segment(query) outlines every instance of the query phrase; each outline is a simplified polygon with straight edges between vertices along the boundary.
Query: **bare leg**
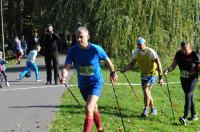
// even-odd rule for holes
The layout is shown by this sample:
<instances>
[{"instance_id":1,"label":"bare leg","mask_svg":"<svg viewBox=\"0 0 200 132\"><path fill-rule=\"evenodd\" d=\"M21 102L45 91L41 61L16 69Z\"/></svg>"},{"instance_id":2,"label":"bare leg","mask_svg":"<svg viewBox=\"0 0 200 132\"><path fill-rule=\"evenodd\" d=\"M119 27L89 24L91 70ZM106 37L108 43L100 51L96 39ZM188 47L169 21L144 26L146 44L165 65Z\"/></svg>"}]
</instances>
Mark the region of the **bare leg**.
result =
<instances>
[{"instance_id":1,"label":"bare leg","mask_svg":"<svg viewBox=\"0 0 200 132\"><path fill-rule=\"evenodd\" d=\"M90 132L91 129L93 124L94 116L94 112L97 111L98 111L97 102L99 98L98 96L93 95L89 95L86 102L86 117L84 127L84 132Z\"/></svg>"},{"instance_id":2,"label":"bare leg","mask_svg":"<svg viewBox=\"0 0 200 132\"><path fill-rule=\"evenodd\" d=\"M154 108L153 97L152 99L151 92L151 86L148 84L144 85L143 87L144 101L144 105L146 108L150 108L148 107Z\"/></svg>"}]
</instances>

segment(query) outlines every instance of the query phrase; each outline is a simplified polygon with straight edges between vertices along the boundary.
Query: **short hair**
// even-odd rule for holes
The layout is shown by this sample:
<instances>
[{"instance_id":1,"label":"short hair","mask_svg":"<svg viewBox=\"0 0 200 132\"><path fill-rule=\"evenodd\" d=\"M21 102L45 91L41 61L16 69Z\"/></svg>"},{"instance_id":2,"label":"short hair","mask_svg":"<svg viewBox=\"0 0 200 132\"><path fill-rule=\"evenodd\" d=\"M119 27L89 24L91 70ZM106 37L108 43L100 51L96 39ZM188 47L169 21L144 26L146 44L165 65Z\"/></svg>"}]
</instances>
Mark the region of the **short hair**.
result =
<instances>
[{"instance_id":1,"label":"short hair","mask_svg":"<svg viewBox=\"0 0 200 132\"><path fill-rule=\"evenodd\" d=\"M190 45L189 42L185 41L182 41L181 43L181 47L185 47L186 45Z\"/></svg>"},{"instance_id":2,"label":"short hair","mask_svg":"<svg viewBox=\"0 0 200 132\"><path fill-rule=\"evenodd\" d=\"M52 27L54 26L51 24L47 24L46 28L47 26L47 28L51 26Z\"/></svg>"},{"instance_id":3,"label":"short hair","mask_svg":"<svg viewBox=\"0 0 200 132\"><path fill-rule=\"evenodd\" d=\"M40 48L41 48L41 47L38 43L37 45L35 45L34 49L38 50L36 49Z\"/></svg>"},{"instance_id":4,"label":"short hair","mask_svg":"<svg viewBox=\"0 0 200 132\"><path fill-rule=\"evenodd\" d=\"M79 32L83 31L88 34L89 34L89 29L88 31L87 27L81 26L82 27L78 27L78 30L77 28L76 33L81 33Z\"/></svg>"}]
</instances>

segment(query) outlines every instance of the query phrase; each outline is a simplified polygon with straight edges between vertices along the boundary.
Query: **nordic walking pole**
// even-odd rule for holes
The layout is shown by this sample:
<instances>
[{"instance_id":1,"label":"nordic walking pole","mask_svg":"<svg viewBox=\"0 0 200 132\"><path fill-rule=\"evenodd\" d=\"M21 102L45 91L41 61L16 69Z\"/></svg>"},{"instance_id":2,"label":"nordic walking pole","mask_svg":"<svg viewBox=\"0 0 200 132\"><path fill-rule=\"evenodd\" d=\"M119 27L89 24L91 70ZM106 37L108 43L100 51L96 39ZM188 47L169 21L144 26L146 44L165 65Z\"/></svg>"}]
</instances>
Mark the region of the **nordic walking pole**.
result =
<instances>
[{"instance_id":1,"label":"nordic walking pole","mask_svg":"<svg viewBox=\"0 0 200 132\"><path fill-rule=\"evenodd\" d=\"M121 74L123 74L127 81L132 90L132 91L134 94L138 102L139 102L139 99L134 89L129 80L124 72ZM122 64L125 65L124 61L123 60L122 58Z\"/></svg>"},{"instance_id":2,"label":"nordic walking pole","mask_svg":"<svg viewBox=\"0 0 200 132\"><path fill-rule=\"evenodd\" d=\"M130 82L125 73L123 73L123 74L127 81L133 92L138 102L139 102L139 99L133 87Z\"/></svg>"},{"instance_id":3,"label":"nordic walking pole","mask_svg":"<svg viewBox=\"0 0 200 132\"><path fill-rule=\"evenodd\" d=\"M161 85L162 89L169 100L170 100L168 93L166 92L162 86ZM177 109L173 103L174 110L178 113L179 113Z\"/></svg>"},{"instance_id":4,"label":"nordic walking pole","mask_svg":"<svg viewBox=\"0 0 200 132\"><path fill-rule=\"evenodd\" d=\"M79 105L82 107L82 106L78 100L70 89L67 85L66 83L64 84L70 93Z\"/></svg>"},{"instance_id":5,"label":"nordic walking pole","mask_svg":"<svg viewBox=\"0 0 200 132\"><path fill-rule=\"evenodd\" d=\"M120 116L121 120L123 126L124 132L126 132L126 131L123 119L122 114L121 108L120 108L118 99L115 91L114 85L111 81L112 85L112 86L115 97L117 104Z\"/></svg>"},{"instance_id":6,"label":"nordic walking pole","mask_svg":"<svg viewBox=\"0 0 200 132\"><path fill-rule=\"evenodd\" d=\"M171 105L172 112L174 121L175 121L175 117L173 105L171 97L171 95L169 87L167 78L165 74L164 75L167 85L168 92L169 98Z\"/></svg>"}]
</instances>

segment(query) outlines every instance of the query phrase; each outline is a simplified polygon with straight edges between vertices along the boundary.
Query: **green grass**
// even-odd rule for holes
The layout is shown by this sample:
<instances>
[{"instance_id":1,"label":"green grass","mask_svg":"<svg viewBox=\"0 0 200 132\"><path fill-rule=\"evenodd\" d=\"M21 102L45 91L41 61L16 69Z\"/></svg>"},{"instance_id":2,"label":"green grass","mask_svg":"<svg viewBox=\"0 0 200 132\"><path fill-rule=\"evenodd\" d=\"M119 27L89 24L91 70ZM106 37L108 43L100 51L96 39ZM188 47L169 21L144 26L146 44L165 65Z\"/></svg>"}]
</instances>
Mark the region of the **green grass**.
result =
<instances>
[{"instance_id":1,"label":"green grass","mask_svg":"<svg viewBox=\"0 0 200 132\"><path fill-rule=\"evenodd\" d=\"M16 60L15 59L12 59L8 60L8 62L7 67L11 67L16 64Z\"/></svg>"},{"instance_id":2,"label":"green grass","mask_svg":"<svg viewBox=\"0 0 200 132\"><path fill-rule=\"evenodd\" d=\"M141 113L143 110L143 96L142 91L140 86L133 86L136 92L140 99L139 103L132 93L130 86L115 86L120 105L123 113L123 117L127 131L132 132L138 131L141 132L156 132L154 131L163 132L180 132L178 131L187 132L195 132L200 131L200 121L192 122L188 122L188 126L181 126L178 121L178 118L183 115L184 96L180 84L171 84L170 87L172 99L176 108L179 113L175 112L176 122L173 121L171 109L170 104L168 99L164 93L161 87L157 85L154 86L152 93L154 100L156 106L159 114L156 116L150 116L144 119L140 117ZM66 90L61 100L61 104L60 109L52 123L50 131L53 132L81 132L83 127L84 121L84 110L78 106L76 102L67 90ZM117 132L119 127L123 128L122 126L115 99L112 87L105 85L102 94L98 103L101 114L104 130L107 132ZM140 83L140 77L139 73L131 72L126 72L127 76L132 83ZM195 94L196 111L199 112L200 110L200 94L199 83L198 85ZM178 69L168 75L168 81L170 82L179 81L179 74ZM77 87L72 87L73 92L82 104L84 105L84 103ZM109 83L109 72L105 70L103 72L105 83ZM127 83L124 77L121 73L118 73L119 78L118 83ZM76 76L74 75L71 80L71 84L76 84ZM91 132L96 132L95 124ZM166 85L162 86L167 91Z\"/></svg>"}]
</instances>

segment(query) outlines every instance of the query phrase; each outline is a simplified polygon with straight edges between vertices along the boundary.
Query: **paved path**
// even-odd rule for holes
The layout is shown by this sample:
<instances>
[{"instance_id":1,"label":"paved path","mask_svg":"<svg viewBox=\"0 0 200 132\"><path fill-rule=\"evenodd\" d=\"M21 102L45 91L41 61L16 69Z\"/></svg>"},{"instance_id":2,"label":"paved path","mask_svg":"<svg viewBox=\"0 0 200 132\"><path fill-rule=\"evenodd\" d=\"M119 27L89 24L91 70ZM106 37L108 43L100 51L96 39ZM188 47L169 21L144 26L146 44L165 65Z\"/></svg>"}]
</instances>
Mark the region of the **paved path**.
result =
<instances>
[{"instance_id":1,"label":"paved path","mask_svg":"<svg viewBox=\"0 0 200 132\"><path fill-rule=\"evenodd\" d=\"M0 132L49 132L50 124L59 108L60 99L63 93L66 88L60 85L45 85L46 79L46 72L44 66L44 59L45 58L41 57L37 59L37 63L39 66L39 72L40 76L43 81L41 82L35 82L35 76L32 71L32 76L29 78L25 78L21 81L15 81L19 73L23 68L25 66L25 62L23 62L19 65L15 65L14 67L7 69L7 73L10 83L10 87L3 86L5 87L0 90ZM60 64L63 64L65 57L61 55L60 60Z\"/></svg>"}]
</instances>

